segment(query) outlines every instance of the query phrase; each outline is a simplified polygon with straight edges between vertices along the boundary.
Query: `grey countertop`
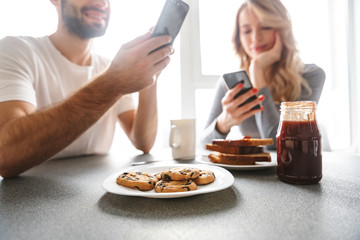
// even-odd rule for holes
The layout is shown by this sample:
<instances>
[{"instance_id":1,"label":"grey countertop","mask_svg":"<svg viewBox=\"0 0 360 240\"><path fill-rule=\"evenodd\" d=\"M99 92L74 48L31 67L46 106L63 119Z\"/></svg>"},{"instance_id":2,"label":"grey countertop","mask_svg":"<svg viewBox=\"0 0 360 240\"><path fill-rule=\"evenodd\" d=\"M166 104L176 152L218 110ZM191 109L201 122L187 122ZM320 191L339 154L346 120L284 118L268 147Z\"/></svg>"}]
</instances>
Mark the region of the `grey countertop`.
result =
<instances>
[{"instance_id":1,"label":"grey countertop","mask_svg":"<svg viewBox=\"0 0 360 240\"><path fill-rule=\"evenodd\" d=\"M353 239L360 239L360 156L348 154L323 152L323 178L319 184L311 185L289 185L278 180L275 167L256 171L244 171L234 170L230 171L236 179L234 185L222 191L189 197L170 199L157 199L116 195L106 192L102 187L103 181L111 174L127 167L133 162L154 159L170 160L170 156L142 155L118 155L92 156L54 160L42 164L13 179L0 179L0 239L181 239Z\"/></svg>"}]
</instances>

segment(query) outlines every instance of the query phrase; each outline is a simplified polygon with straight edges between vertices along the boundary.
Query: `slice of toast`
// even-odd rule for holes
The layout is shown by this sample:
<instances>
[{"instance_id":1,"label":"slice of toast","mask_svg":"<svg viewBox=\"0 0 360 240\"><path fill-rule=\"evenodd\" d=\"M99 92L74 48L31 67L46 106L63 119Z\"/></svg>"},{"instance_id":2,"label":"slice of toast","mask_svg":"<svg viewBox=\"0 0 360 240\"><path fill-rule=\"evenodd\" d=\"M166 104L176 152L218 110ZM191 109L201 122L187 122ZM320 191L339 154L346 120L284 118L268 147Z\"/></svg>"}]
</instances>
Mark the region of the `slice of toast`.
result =
<instances>
[{"instance_id":1,"label":"slice of toast","mask_svg":"<svg viewBox=\"0 0 360 240\"><path fill-rule=\"evenodd\" d=\"M212 142L212 144L222 146L228 147L229 146L237 147L242 146L257 146L272 145L273 143L273 139L271 138L262 139L256 138L243 138L245 139L230 140L218 139L214 139Z\"/></svg>"},{"instance_id":2,"label":"slice of toast","mask_svg":"<svg viewBox=\"0 0 360 240\"><path fill-rule=\"evenodd\" d=\"M251 158L235 160L224 159L220 156L216 154L209 154L208 156L211 162L216 163L224 164L235 165L255 165L255 159Z\"/></svg>"},{"instance_id":3,"label":"slice of toast","mask_svg":"<svg viewBox=\"0 0 360 240\"><path fill-rule=\"evenodd\" d=\"M260 146L224 146L213 144L206 144L206 149L212 151L221 152L219 153L236 154L246 154L263 153L264 151L264 147Z\"/></svg>"},{"instance_id":4,"label":"slice of toast","mask_svg":"<svg viewBox=\"0 0 360 240\"><path fill-rule=\"evenodd\" d=\"M209 154L209 158L212 162L219 163L234 165L254 165L256 161L257 162L271 162L271 157L270 153L266 152L265 153L251 154L240 154L242 155L235 154L215 153Z\"/></svg>"}]
</instances>

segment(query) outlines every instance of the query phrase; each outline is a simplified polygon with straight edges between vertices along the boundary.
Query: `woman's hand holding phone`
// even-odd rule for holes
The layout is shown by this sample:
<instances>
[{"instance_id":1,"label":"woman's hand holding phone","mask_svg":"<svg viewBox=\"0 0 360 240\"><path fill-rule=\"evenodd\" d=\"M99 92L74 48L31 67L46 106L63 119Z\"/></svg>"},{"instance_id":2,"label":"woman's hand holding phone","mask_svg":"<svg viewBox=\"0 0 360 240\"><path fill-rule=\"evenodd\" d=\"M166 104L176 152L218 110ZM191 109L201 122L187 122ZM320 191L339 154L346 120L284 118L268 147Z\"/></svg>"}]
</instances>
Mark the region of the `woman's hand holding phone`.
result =
<instances>
[{"instance_id":1,"label":"woman's hand holding phone","mask_svg":"<svg viewBox=\"0 0 360 240\"><path fill-rule=\"evenodd\" d=\"M245 103L245 101L255 95L258 91L256 88L252 89L241 95L235 98L235 96L243 89L243 84L239 83L237 86L227 91L227 92L221 101L223 111L222 112L217 119L216 129L221 133L226 134L230 131L232 126L238 125L248 118L263 110L263 106L259 109L254 109L254 107L260 104L264 99L263 95L258 96L255 100ZM241 104L246 103L243 105Z\"/></svg>"}]
</instances>

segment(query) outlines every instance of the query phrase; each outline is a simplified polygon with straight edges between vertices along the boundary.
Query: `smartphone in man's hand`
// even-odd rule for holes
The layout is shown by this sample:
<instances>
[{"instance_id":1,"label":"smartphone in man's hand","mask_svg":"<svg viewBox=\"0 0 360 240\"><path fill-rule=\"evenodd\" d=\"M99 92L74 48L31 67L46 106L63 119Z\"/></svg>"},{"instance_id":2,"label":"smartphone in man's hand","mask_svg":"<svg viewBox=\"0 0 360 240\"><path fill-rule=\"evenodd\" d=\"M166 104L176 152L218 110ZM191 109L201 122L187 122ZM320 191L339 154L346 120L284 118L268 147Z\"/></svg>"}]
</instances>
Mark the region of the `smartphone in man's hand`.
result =
<instances>
[{"instance_id":1,"label":"smartphone in man's hand","mask_svg":"<svg viewBox=\"0 0 360 240\"><path fill-rule=\"evenodd\" d=\"M153 31L151 36L153 37L165 35L170 35L172 38L171 42L152 51L153 52L167 45L172 45L181 28L189 9L189 5L181 0L166 0L165 4L162 10L161 14Z\"/></svg>"},{"instance_id":2,"label":"smartphone in man's hand","mask_svg":"<svg viewBox=\"0 0 360 240\"><path fill-rule=\"evenodd\" d=\"M234 99L252 89L253 89L253 87L246 71L245 70L241 70L241 71L230 73L224 74L223 77L228 88L231 89L241 83L243 84L243 87L238 94L235 95ZM257 98L258 97L254 95L248 99L243 103L238 107L240 107L247 103L251 102ZM259 104L254 107L251 109L260 109L261 107Z\"/></svg>"}]
</instances>

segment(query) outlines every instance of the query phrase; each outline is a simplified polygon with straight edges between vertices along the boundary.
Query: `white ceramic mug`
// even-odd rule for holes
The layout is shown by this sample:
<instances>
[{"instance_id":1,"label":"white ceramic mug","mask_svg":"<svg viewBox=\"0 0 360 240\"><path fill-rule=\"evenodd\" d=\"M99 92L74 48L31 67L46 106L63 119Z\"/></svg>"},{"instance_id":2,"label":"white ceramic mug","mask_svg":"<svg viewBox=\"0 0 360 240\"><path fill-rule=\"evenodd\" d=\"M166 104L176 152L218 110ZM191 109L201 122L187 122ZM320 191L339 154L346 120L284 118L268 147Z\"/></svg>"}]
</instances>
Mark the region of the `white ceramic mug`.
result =
<instances>
[{"instance_id":1,"label":"white ceramic mug","mask_svg":"<svg viewBox=\"0 0 360 240\"><path fill-rule=\"evenodd\" d=\"M171 124L170 136L169 140L169 144L172 149L172 155L173 159L182 160L190 160L195 158L196 137L195 134L195 119L180 119L178 120L170 120Z\"/></svg>"}]
</instances>

